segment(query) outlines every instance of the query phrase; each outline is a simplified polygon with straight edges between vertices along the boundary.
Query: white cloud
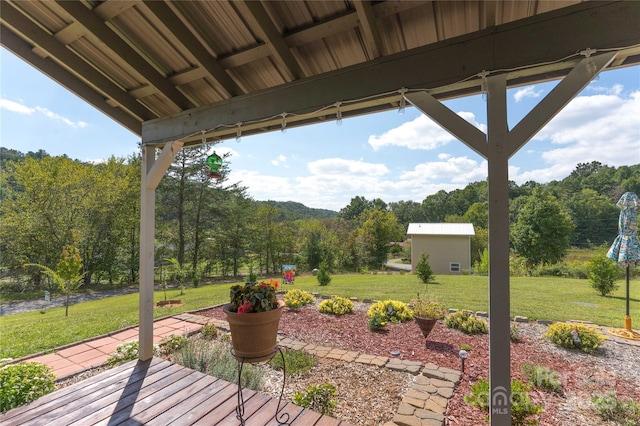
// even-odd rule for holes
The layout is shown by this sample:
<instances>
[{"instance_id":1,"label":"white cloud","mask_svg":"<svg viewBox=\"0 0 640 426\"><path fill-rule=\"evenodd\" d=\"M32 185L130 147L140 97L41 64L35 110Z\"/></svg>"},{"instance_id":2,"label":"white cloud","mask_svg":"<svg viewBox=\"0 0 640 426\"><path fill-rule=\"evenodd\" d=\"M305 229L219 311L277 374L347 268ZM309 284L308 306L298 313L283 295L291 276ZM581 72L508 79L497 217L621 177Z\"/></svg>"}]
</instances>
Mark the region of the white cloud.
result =
<instances>
[{"instance_id":1,"label":"white cloud","mask_svg":"<svg viewBox=\"0 0 640 426\"><path fill-rule=\"evenodd\" d=\"M20 103L0 98L0 109L5 109L9 111L27 115L32 114L35 110L24 105Z\"/></svg>"},{"instance_id":2,"label":"white cloud","mask_svg":"<svg viewBox=\"0 0 640 426\"><path fill-rule=\"evenodd\" d=\"M452 157L444 161L423 163L416 166L414 170L402 173L400 179L416 182L436 182L447 181L453 184L467 183L476 181L486 179L487 175L487 162L483 160L481 163L466 157Z\"/></svg>"},{"instance_id":3,"label":"white cloud","mask_svg":"<svg viewBox=\"0 0 640 426\"><path fill-rule=\"evenodd\" d=\"M0 109L5 109L9 111L19 113L19 114L30 115L36 111L53 120L59 121L73 128L83 128L89 124L82 121L75 122L69 119L51 111L46 108L37 106L33 108L27 106L21 103L5 99L0 99Z\"/></svg>"},{"instance_id":4,"label":"white cloud","mask_svg":"<svg viewBox=\"0 0 640 426\"><path fill-rule=\"evenodd\" d=\"M74 128L82 128L87 127L88 123L81 121L75 122L69 119L51 111L46 108L40 107L36 107L35 109L43 114L47 117L57 121L61 121L61 122Z\"/></svg>"},{"instance_id":5,"label":"white cloud","mask_svg":"<svg viewBox=\"0 0 640 426\"><path fill-rule=\"evenodd\" d=\"M287 157L281 154L275 159L271 160L271 164L275 166L277 166L283 163L287 160Z\"/></svg>"},{"instance_id":6,"label":"white cloud","mask_svg":"<svg viewBox=\"0 0 640 426\"><path fill-rule=\"evenodd\" d=\"M369 136L368 141L369 145L376 151L382 147L387 146L399 146L414 150L432 150L456 140L453 136L428 117L422 114L412 121L403 124L386 132L379 136L373 135ZM457 112L458 115L479 129L485 132L486 126L477 122L473 113L469 112Z\"/></svg>"},{"instance_id":7,"label":"white cloud","mask_svg":"<svg viewBox=\"0 0 640 426\"><path fill-rule=\"evenodd\" d=\"M533 138L538 142L546 140L551 141L552 147L541 152L541 158L549 166L518 173L510 174L510 178L519 184L532 180L541 183L562 179L569 175L578 163L597 161L607 165L617 167L624 165L640 163L640 92L633 92L626 98L622 96L622 89L620 85L615 85L603 94L577 97L572 101Z\"/></svg>"},{"instance_id":8,"label":"white cloud","mask_svg":"<svg viewBox=\"0 0 640 426\"><path fill-rule=\"evenodd\" d=\"M523 88L516 91L514 95L514 101L519 102L525 98L539 98L543 93L543 89L535 90L535 86L527 86Z\"/></svg>"},{"instance_id":9,"label":"white cloud","mask_svg":"<svg viewBox=\"0 0 640 426\"><path fill-rule=\"evenodd\" d=\"M361 161L346 160L339 158L328 158L311 162L307 164L308 169L312 174L324 176L351 176L351 178L378 177L387 174L390 170L383 164L368 163Z\"/></svg>"}]
</instances>

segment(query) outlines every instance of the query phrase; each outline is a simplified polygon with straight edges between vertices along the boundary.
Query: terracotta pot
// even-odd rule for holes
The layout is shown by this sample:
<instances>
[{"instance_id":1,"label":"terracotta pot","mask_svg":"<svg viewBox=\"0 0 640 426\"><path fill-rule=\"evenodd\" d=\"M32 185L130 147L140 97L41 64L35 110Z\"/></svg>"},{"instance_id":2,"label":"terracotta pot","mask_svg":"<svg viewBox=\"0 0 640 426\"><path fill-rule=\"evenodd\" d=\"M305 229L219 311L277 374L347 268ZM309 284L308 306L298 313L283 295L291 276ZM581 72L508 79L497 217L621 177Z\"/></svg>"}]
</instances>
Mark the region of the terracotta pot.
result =
<instances>
[{"instance_id":1,"label":"terracotta pot","mask_svg":"<svg viewBox=\"0 0 640 426\"><path fill-rule=\"evenodd\" d=\"M279 321L283 310L284 304L279 302L280 308L264 312L239 314L229 311L229 304L224 306L223 311L225 312L230 329L232 338L232 345L235 357L240 361L255 363L265 361L271 358L274 354L277 341L277 333L279 325Z\"/></svg>"},{"instance_id":2,"label":"terracotta pot","mask_svg":"<svg viewBox=\"0 0 640 426\"><path fill-rule=\"evenodd\" d=\"M427 338L430 333L435 325L437 321L436 319L425 318L419 317L414 317L414 319L418 325L424 337Z\"/></svg>"}]
</instances>

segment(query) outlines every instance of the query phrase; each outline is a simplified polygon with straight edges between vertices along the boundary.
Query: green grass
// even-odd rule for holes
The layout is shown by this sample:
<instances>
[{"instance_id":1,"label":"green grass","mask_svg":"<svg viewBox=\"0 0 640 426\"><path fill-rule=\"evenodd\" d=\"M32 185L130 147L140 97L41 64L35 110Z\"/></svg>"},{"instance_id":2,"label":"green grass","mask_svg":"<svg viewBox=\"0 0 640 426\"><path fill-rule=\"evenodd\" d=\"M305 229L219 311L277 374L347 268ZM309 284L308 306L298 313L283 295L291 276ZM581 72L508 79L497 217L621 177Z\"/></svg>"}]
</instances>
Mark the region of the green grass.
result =
<instances>
[{"instance_id":1,"label":"green grass","mask_svg":"<svg viewBox=\"0 0 640 426\"><path fill-rule=\"evenodd\" d=\"M130 294L73 305L69 308L69 317L64 317L64 307L48 309L43 315L39 311L0 317L0 358L9 357L15 358L52 349L56 347L138 324L138 294ZM621 327L625 311L625 297L624 282L619 280L620 288L610 297L600 297L590 286L587 280L541 277L528 278L514 277L510 279L511 291L511 316L522 315L532 320L541 319L564 321L571 319L590 321L603 326ZM424 296L426 287L413 274L334 274L331 283L327 286L321 287L314 276L297 276L295 284L284 289L294 288L323 294L381 300L392 299L406 302L415 297L417 292ZM435 284L429 284L428 294L451 308L468 309L475 311L488 311L488 278L480 276L455 276L437 275ZM154 309L155 318L198 309L227 302L230 284L219 284L186 289L185 294L180 296L180 290L169 290L166 298L180 298L184 304L179 307ZM631 317L636 319L636 329L640 319L640 280L636 279L631 282ZM155 293L155 301L164 299L163 291Z\"/></svg>"},{"instance_id":2,"label":"green grass","mask_svg":"<svg viewBox=\"0 0 640 426\"><path fill-rule=\"evenodd\" d=\"M52 349L56 347L138 324L138 294L136 293L76 304L69 307L69 317L64 317L65 307L47 309L44 314L39 311L0 317L0 358L8 357L15 358ZM180 289L167 290L167 299L181 299L183 306L155 308L154 317L162 317L227 302L229 294L229 285L213 285L186 289L184 295L180 295ZM164 292L156 291L154 301L164 300Z\"/></svg>"}]
</instances>

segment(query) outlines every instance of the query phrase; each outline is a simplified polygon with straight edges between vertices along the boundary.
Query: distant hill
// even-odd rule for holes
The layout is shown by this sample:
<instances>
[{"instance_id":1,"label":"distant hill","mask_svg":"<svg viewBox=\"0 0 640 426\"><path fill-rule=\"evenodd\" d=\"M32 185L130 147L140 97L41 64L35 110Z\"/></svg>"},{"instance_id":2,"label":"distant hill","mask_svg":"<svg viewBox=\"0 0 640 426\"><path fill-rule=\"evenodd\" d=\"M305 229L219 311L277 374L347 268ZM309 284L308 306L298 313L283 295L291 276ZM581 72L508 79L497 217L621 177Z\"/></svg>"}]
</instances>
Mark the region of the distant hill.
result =
<instances>
[{"instance_id":1,"label":"distant hill","mask_svg":"<svg viewBox=\"0 0 640 426\"><path fill-rule=\"evenodd\" d=\"M308 219L323 219L336 217L339 213L331 210L311 208L297 202L289 201L284 202L269 200L267 201L256 201L257 204L266 204L280 209L284 214L285 218L289 220Z\"/></svg>"}]
</instances>

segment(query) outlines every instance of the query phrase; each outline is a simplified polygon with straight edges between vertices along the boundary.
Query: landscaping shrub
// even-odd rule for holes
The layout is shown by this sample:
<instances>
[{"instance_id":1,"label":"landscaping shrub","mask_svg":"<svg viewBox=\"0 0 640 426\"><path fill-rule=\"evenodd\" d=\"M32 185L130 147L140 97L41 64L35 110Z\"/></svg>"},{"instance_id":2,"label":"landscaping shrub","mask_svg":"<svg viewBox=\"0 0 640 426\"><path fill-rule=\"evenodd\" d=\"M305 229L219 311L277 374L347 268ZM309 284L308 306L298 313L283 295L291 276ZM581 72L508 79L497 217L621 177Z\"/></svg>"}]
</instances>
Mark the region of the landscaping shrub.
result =
<instances>
[{"instance_id":1,"label":"landscaping shrub","mask_svg":"<svg viewBox=\"0 0 640 426\"><path fill-rule=\"evenodd\" d=\"M488 330L487 322L484 319L472 316L470 312L462 311L457 311L448 315L445 319L445 324L449 327L463 332L467 334L486 334Z\"/></svg>"},{"instance_id":2,"label":"landscaping shrub","mask_svg":"<svg viewBox=\"0 0 640 426\"><path fill-rule=\"evenodd\" d=\"M399 323L413 319L413 315L411 309L403 302L392 300L386 300L372 304L368 311L369 323L369 328L374 331L383 328L388 322Z\"/></svg>"},{"instance_id":3,"label":"landscaping shrub","mask_svg":"<svg viewBox=\"0 0 640 426\"><path fill-rule=\"evenodd\" d=\"M519 380L511 380L511 417L513 426L528 425L535 425L539 423L537 419L531 419L530 417L538 414L543 411L543 407L532 403L528 393L532 388ZM489 412L489 397L490 395L489 382L480 378L477 383L470 388L471 394L464 397L465 402L484 411Z\"/></svg>"},{"instance_id":4,"label":"landscaping shrub","mask_svg":"<svg viewBox=\"0 0 640 426\"><path fill-rule=\"evenodd\" d=\"M106 363L110 366L114 366L124 362L134 360L138 358L139 342L137 341L131 341L117 346L114 355L107 359ZM158 347L154 344L153 350L153 354L157 355L158 351Z\"/></svg>"},{"instance_id":5,"label":"landscaping shrub","mask_svg":"<svg viewBox=\"0 0 640 426\"><path fill-rule=\"evenodd\" d=\"M551 392L559 392L562 387L558 372L555 371L543 365L539 365L523 364L522 370L526 377L528 382L534 386Z\"/></svg>"},{"instance_id":6,"label":"landscaping shrub","mask_svg":"<svg viewBox=\"0 0 640 426\"><path fill-rule=\"evenodd\" d=\"M173 353L180 349L186 344L188 340L185 336L181 335L171 335L160 340L158 352L162 355L167 355Z\"/></svg>"},{"instance_id":7,"label":"landscaping shrub","mask_svg":"<svg viewBox=\"0 0 640 426\"><path fill-rule=\"evenodd\" d=\"M635 402L631 400L625 401L621 401L614 392L610 392L604 395L593 395L591 400L595 409L604 421L611 421L618 425L629 426L635 426L640 424L640 402Z\"/></svg>"},{"instance_id":8,"label":"landscaping shrub","mask_svg":"<svg viewBox=\"0 0 640 426\"><path fill-rule=\"evenodd\" d=\"M237 383L238 377L238 364L235 358L231 353L231 346L228 341L196 339L190 339L179 351L175 353L175 362L183 366L221 379L233 383ZM264 373L257 367L252 364L244 363L242 371L242 387L252 389L258 391L262 389Z\"/></svg>"},{"instance_id":9,"label":"landscaping shrub","mask_svg":"<svg viewBox=\"0 0 640 426\"><path fill-rule=\"evenodd\" d=\"M294 404L307 408L325 415L331 416L337 403L332 397L334 397L336 393L335 386L329 383L308 386L304 392L296 392L292 400Z\"/></svg>"},{"instance_id":10,"label":"landscaping shrub","mask_svg":"<svg viewBox=\"0 0 640 426\"><path fill-rule=\"evenodd\" d=\"M202 327L201 331L201 335L203 338L211 340L216 338L218 334L218 332L217 327L213 324L209 324L208 322Z\"/></svg>"},{"instance_id":11,"label":"landscaping shrub","mask_svg":"<svg viewBox=\"0 0 640 426\"><path fill-rule=\"evenodd\" d=\"M512 342L517 343L521 341L521 338L519 333L519 329L517 325L515 324L513 324L510 328L510 339Z\"/></svg>"},{"instance_id":12,"label":"landscaping shrub","mask_svg":"<svg viewBox=\"0 0 640 426\"><path fill-rule=\"evenodd\" d=\"M419 261L416 266L416 273L422 282L426 284L433 282L435 280L435 276L430 265L428 261L428 255L423 253Z\"/></svg>"},{"instance_id":13,"label":"landscaping shrub","mask_svg":"<svg viewBox=\"0 0 640 426\"><path fill-rule=\"evenodd\" d=\"M593 257L589 262L589 271L588 276L591 287L600 293L601 296L607 296L619 287L615 283L619 276L619 269L616 263L604 254L600 254Z\"/></svg>"},{"instance_id":14,"label":"landscaping shrub","mask_svg":"<svg viewBox=\"0 0 640 426\"><path fill-rule=\"evenodd\" d=\"M323 261L320 265L317 273L316 278L320 286L325 286L329 284L332 278L331 277L327 264Z\"/></svg>"},{"instance_id":15,"label":"landscaping shrub","mask_svg":"<svg viewBox=\"0 0 640 426\"><path fill-rule=\"evenodd\" d=\"M282 356L277 354L269 361L269 365L276 370L283 370L283 356L284 358L284 363L285 371L287 376L304 375L310 372L311 370L318 362L317 357L301 350L288 349L281 352Z\"/></svg>"},{"instance_id":16,"label":"landscaping shrub","mask_svg":"<svg viewBox=\"0 0 640 426\"><path fill-rule=\"evenodd\" d=\"M315 297L310 293L306 291L298 289L293 289L288 291L284 296L285 305L291 309L297 309L301 307L315 302Z\"/></svg>"},{"instance_id":17,"label":"landscaping shrub","mask_svg":"<svg viewBox=\"0 0 640 426\"><path fill-rule=\"evenodd\" d=\"M565 348L571 349L576 348L581 350L586 353L592 353L606 340L606 336L596 330L596 326L589 326L582 324L556 323L549 325L549 329L544 335L552 342Z\"/></svg>"},{"instance_id":18,"label":"landscaping shrub","mask_svg":"<svg viewBox=\"0 0 640 426\"><path fill-rule=\"evenodd\" d=\"M340 315L353 313L354 309L354 305L352 301L346 298L342 297L334 297L331 299L327 299L322 301L318 306L319 312L329 314L336 315Z\"/></svg>"},{"instance_id":19,"label":"landscaping shrub","mask_svg":"<svg viewBox=\"0 0 640 426\"><path fill-rule=\"evenodd\" d=\"M574 261L570 262L560 262L548 265L546 264L537 266L532 272L531 276L546 276L570 278L583 279L587 278L588 274L588 266L583 262Z\"/></svg>"},{"instance_id":20,"label":"landscaping shrub","mask_svg":"<svg viewBox=\"0 0 640 426\"><path fill-rule=\"evenodd\" d=\"M22 363L7 365L0 369L0 412L3 413L11 409L31 402L46 394L52 392L55 388L54 380L55 376L49 367L43 364L35 362L20 362Z\"/></svg>"}]
</instances>

